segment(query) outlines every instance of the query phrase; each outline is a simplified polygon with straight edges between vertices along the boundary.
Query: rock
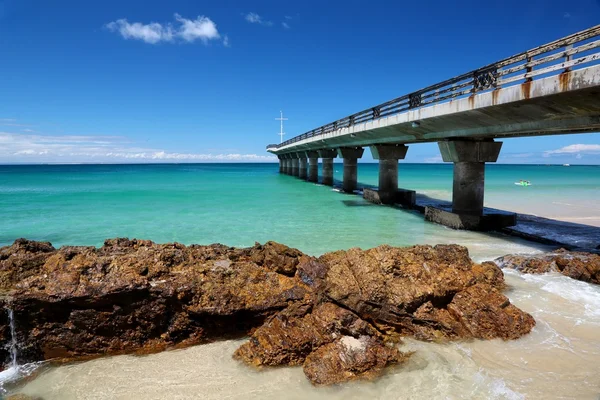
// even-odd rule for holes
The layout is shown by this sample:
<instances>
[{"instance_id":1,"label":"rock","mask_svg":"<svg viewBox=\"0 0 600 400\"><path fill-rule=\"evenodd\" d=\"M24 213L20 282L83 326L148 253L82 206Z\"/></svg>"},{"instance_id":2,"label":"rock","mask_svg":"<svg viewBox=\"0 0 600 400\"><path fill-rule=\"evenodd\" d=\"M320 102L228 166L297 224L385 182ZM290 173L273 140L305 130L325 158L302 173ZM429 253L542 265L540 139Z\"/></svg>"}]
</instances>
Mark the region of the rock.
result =
<instances>
[{"instance_id":1,"label":"rock","mask_svg":"<svg viewBox=\"0 0 600 400\"><path fill-rule=\"evenodd\" d=\"M581 252L570 252L564 249L560 249L554 252L528 256L520 255L506 255L493 261L502 268L516 269L524 273L540 274L550 272L559 272L566 276L589 283L600 284L600 255L596 254Z\"/></svg>"},{"instance_id":2,"label":"rock","mask_svg":"<svg viewBox=\"0 0 600 400\"><path fill-rule=\"evenodd\" d=\"M279 365L301 365L311 352L343 335L350 335L354 336L369 335L378 336L379 334L375 328L352 312L341 308L331 303L324 303L317 306L312 312L308 313L306 309L301 311L307 314L298 313L296 309L282 311L254 332L250 340L239 348L235 353L235 357L249 364L257 366L266 365L272 366Z\"/></svg>"},{"instance_id":3,"label":"rock","mask_svg":"<svg viewBox=\"0 0 600 400\"><path fill-rule=\"evenodd\" d=\"M357 338L350 336L344 336L331 343L324 345L313 352L307 357L303 367L304 373L313 384L320 385L331 385L357 379L373 379L381 375L383 369L389 365L397 364L405 361L410 355L399 352L397 348L392 346L386 346L380 339L369 336L361 336Z\"/></svg>"},{"instance_id":4,"label":"rock","mask_svg":"<svg viewBox=\"0 0 600 400\"><path fill-rule=\"evenodd\" d=\"M244 336L262 324L266 318L293 303L311 302L311 293L308 287L296 278L283 275L252 262L252 257L258 257L261 249L233 249L220 245L187 247L178 243L161 245L139 240L112 239L99 249L91 247L65 247L55 251L50 245L19 241L12 245L1 249L0 274L6 278L1 287L10 292L19 344L18 353L20 362L54 359L69 360L109 354L158 351L169 347L190 345L223 338ZM293 253L286 247L280 244L276 249L267 246L268 257L275 258L277 250L285 254ZM9 270L18 265L24 267L11 275Z\"/></svg>"},{"instance_id":5,"label":"rock","mask_svg":"<svg viewBox=\"0 0 600 400\"><path fill-rule=\"evenodd\" d=\"M479 338L483 339L496 338L509 339L519 337L529 332L535 323L532 317L512 305L499 291L504 288L503 273L494 263L475 264L471 261L466 248L454 245L439 245L437 246L415 246L407 248L395 248L388 246L381 246L368 250L353 249L328 253L316 260L323 265L318 267L315 262L301 263L298 267L298 275L303 281L321 292L325 298L355 312L361 318L374 323L380 331L425 340Z\"/></svg>"},{"instance_id":6,"label":"rock","mask_svg":"<svg viewBox=\"0 0 600 400\"><path fill-rule=\"evenodd\" d=\"M315 384L331 384L353 379L368 379L377 377L387 365L403 362L410 355L400 353L395 346L404 335L423 340L492 339L515 339L529 332L535 323L532 317L512 305L500 291L505 287L502 271L493 263L473 264L466 248L454 245L399 247L381 246L368 250L354 249L329 253L317 258L307 256L295 249L273 242L246 248L233 248L219 244L186 246L180 243L156 244L147 240L117 238L106 240L102 247L67 246L57 250L50 244L19 239L11 246L0 248L0 290L4 295L1 306L13 310L17 337L19 362L50 360L66 361L112 354L152 352L227 338L251 336L235 353L235 358L254 366L302 365L308 378ZM7 345L11 339L7 313L0 315L0 360L8 358ZM566 270L572 267L556 260Z\"/></svg>"}]
</instances>

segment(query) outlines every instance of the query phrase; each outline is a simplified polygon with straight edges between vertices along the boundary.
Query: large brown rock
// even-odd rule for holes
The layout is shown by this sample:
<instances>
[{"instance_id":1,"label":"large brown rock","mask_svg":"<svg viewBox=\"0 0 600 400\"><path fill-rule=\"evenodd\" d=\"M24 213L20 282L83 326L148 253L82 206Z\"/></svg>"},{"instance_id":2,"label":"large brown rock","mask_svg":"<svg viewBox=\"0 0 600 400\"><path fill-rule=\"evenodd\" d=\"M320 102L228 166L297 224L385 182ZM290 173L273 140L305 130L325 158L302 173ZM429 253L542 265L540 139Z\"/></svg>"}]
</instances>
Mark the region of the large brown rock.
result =
<instances>
[{"instance_id":1,"label":"large brown rock","mask_svg":"<svg viewBox=\"0 0 600 400\"><path fill-rule=\"evenodd\" d=\"M380 339L369 336L361 336L357 338L350 336L344 336L331 343L324 345L313 352L307 357L303 367L304 373L313 384L320 385L329 385L357 379L373 379L381 375L385 367L406 361L410 355L402 353L395 347L384 344Z\"/></svg>"},{"instance_id":2,"label":"large brown rock","mask_svg":"<svg viewBox=\"0 0 600 400\"><path fill-rule=\"evenodd\" d=\"M600 284L600 255L596 254L581 252L570 252L564 249L560 249L554 252L535 255L506 255L495 260L496 264L503 268L515 269L525 273L539 274L549 272L559 272L571 278L591 283Z\"/></svg>"},{"instance_id":3,"label":"large brown rock","mask_svg":"<svg viewBox=\"0 0 600 400\"><path fill-rule=\"evenodd\" d=\"M258 366L265 365L300 365L311 352L343 335L362 336L360 335L379 336L377 330L371 325L350 311L341 308L331 303L321 303L311 312L304 308L295 307L281 312L255 331L249 341L243 345L236 351L235 356L249 364Z\"/></svg>"},{"instance_id":4,"label":"large brown rock","mask_svg":"<svg viewBox=\"0 0 600 400\"><path fill-rule=\"evenodd\" d=\"M511 305L509 300L499 292L504 286L503 273L494 263L475 264L471 261L466 248L454 245L399 247L381 246L367 250L353 249L328 253L318 259L299 263L298 276L324 298L352 311L362 318L375 324L379 329L388 333L414 337L424 340L470 338L488 339L497 337L505 339L516 338L530 331L536 323L531 316Z\"/></svg>"},{"instance_id":5,"label":"large brown rock","mask_svg":"<svg viewBox=\"0 0 600 400\"><path fill-rule=\"evenodd\" d=\"M295 302L311 302L311 292L301 281L256 264L251 258L258 257L262 248L234 249L220 245L187 247L177 243L161 245L139 240L113 239L98 249L91 247L65 247L55 251L50 245L19 241L12 246L1 249L0 274L7 278L0 282L2 290L10 293L10 306L14 311L19 347L19 361L24 362L55 358L67 360L109 354L158 351L173 346L183 346L216 339L246 335L264 322L265 318ZM272 259L276 250L266 247ZM278 249L287 255L288 249L281 245ZM16 265L22 267L16 271L10 272Z\"/></svg>"},{"instance_id":6,"label":"large brown rock","mask_svg":"<svg viewBox=\"0 0 600 400\"><path fill-rule=\"evenodd\" d=\"M503 272L493 263L476 264L471 261L466 248L454 245L401 248L382 246L368 250L353 249L334 252L315 258L274 242L242 249L216 244L208 246L154 243L146 240L110 239L101 248L67 246L57 250L50 244L19 239L11 246L0 248L0 288L3 308L13 310L17 336L19 362L53 359L69 360L132 352L142 353L206 342L211 340L249 335L251 339L236 351L235 357L253 366L302 365L307 376L314 384L328 384L378 376L386 365L399 363L408 358L394 347L403 335L425 340L516 338L528 332L534 324L533 318L512 305L501 292L504 286ZM7 344L11 336L6 312L0 315L0 358L8 359Z\"/></svg>"}]
</instances>

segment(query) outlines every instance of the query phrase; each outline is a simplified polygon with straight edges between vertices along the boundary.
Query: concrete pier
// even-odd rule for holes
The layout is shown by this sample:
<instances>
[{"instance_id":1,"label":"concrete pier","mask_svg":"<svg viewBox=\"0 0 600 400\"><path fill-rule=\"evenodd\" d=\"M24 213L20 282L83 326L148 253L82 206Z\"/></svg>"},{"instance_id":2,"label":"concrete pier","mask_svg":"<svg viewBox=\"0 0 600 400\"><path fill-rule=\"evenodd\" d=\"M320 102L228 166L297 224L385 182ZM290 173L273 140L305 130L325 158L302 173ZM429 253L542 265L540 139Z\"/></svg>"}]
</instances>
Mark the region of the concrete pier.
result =
<instances>
[{"instance_id":1,"label":"concrete pier","mask_svg":"<svg viewBox=\"0 0 600 400\"><path fill-rule=\"evenodd\" d=\"M496 162L503 142L483 141L452 140L438 143L439 148L444 162L454 162L452 206L451 212L441 208L431 208L425 210L425 219L457 229L484 230L497 229L516 224L516 216L512 214L484 214L484 200L485 162Z\"/></svg>"},{"instance_id":2,"label":"concrete pier","mask_svg":"<svg viewBox=\"0 0 600 400\"><path fill-rule=\"evenodd\" d=\"M306 151L306 156L308 157L309 163L308 181L310 182L317 183L318 181L318 161L319 155L317 151Z\"/></svg>"},{"instance_id":3,"label":"concrete pier","mask_svg":"<svg viewBox=\"0 0 600 400\"><path fill-rule=\"evenodd\" d=\"M291 175L297 177L299 176L299 160L296 154L295 153L291 153L291 162L292 164L291 173L292 171Z\"/></svg>"},{"instance_id":4,"label":"concrete pier","mask_svg":"<svg viewBox=\"0 0 600 400\"><path fill-rule=\"evenodd\" d=\"M408 150L408 146L401 144L381 144L369 146L374 159L379 160L379 184L378 189L379 201L383 204L392 204L396 202L396 195L398 191L398 159L404 159Z\"/></svg>"},{"instance_id":5,"label":"concrete pier","mask_svg":"<svg viewBox=\"0 0 600 400\"><path fill-rule=\"evenodd\" d=\"M292 162L291 158L289 154L285 154L285 168L284 170L285 174L290 175L292 174Z\"/></svg>"},{"instance_id":6,"label":"concrete pier","mask_svg":"<svg viewBox=\"0 0 600 400\"><path fill-rule=\"evenodd\" d=\"M343 176L343 180L342 189L344 192L351 193L357 189L357 160L362 157L364 150L362 147L342 147L338 149L338 154L343 160L344 169Z\"/></svg>"},{"instance_id":7,"label":"concrete pier","mask_svg":"<svg viewBox=\"0 0 600 400\"><path fill-rule=\"evenodd\" d=\"M284 171L284 165L285 161L283 155L278 155L279 163L279 172L281 175Z\"/></svg>"},{"instance_id":8,"label":"concrete pier","mask_svg":"<svg viewBox=\"0 0 600 400\"><path fill-rule=\"evenodd\" d=\"M318 151L318 155L322 158L322 184L324 185L333 186L333 159L337 157L337 149L323 149Z\"/></svg>"},{"instance_id":9,"label":"concrete pier","mask_svg":"<svg viewBox=\"0 0 600 400\"><path fill-rule=\"evenodd\" d=\"M305 152L296 152L299 162L299 170L298 177L301 179L306 180L307 178L307 161Z\"/></svg>"}]
</instances>

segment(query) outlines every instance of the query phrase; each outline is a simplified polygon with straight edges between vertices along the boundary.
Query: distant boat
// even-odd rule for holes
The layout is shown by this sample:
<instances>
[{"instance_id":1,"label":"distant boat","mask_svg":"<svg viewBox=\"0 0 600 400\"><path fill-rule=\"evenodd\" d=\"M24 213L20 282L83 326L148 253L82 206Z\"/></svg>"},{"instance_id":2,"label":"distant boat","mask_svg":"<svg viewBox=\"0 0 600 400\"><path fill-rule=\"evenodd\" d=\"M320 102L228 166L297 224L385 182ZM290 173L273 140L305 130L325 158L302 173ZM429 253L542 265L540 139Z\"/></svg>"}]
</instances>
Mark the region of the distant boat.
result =
<instances>
[{"instance_id":1,"label":"distant boat","mask_svg":"<svg viewBox=\"0 0 600 400\"><path fill-rule=\"evenodd\" d=\"M568 167L571 165L569 164L563 164L564 167Z\"/></svg>"},{"instance_id":2,"label":"distant boat","mask_svg":"<svg viewBox=\"0 0 600 400\"><path fill-rule=\"evenodd\" d=\"M531 182L526 180L519 180L518 182L514 182L515 185L522 186L531 186Z\"/></svg>"}]
</instances>

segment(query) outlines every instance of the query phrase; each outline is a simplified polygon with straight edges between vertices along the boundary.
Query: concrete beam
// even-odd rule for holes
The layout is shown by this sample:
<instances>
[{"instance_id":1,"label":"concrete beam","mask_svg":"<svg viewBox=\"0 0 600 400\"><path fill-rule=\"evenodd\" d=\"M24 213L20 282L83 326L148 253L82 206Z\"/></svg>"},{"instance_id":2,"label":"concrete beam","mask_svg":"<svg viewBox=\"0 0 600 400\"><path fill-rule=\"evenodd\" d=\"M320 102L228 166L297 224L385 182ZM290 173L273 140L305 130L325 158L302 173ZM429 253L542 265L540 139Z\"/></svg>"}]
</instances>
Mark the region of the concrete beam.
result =
<instances>
[{"instance_id":1,"label":"concrete beam","mask_svg":"<svg viewBox=\"0 0 600 400\"><path fill-rule=\"evenodd\" d=\"M317 151L319 155L322 159L322 184L324 185L333 186L333 159L337 157L337 149L321 149Z\"/></svg>"},{"instance_id":2,"label":"concrete beam","mask_svg":"<svg viewBox=\"0 0 600 400\"><path fill-rule=\"evenodd\" d=\"M337 149L321 149L317 151L320 157L324 159L327 158L336 158L338 154L338 153Z\"/></svg>"},{"instance_id":3,"label":"concrete beam","mask_svg":"<svg viewBox=\"0 0 600 400\"><path fill-rule=\"evenodd\" d=\"M309 163L308 181L310 182L317 183L318 181L318 161L319 155L317 151L306 151L306 156L308 157Z\"/></svg>"},{"instance_id":4,"label":"concrete beam","mask_svg":"<svg viewBox=\"0 0 600 400\"><path fill-rule=\"evenodd\" d=\"M394 160L404 159L406 155L408 150L408 146L401 144L378 144L370 146L370 150L374 159L379 160L387 160L396 159Z\"/></svg>"},{"instance_id":5,"label":"concrete beam","mask_svg":"<svg viewBox=\"0 0 600 400\"><path fill-rule=\"evenodd\" d=\"M338 149L338 155L343 158L343 163L344 167L343 178L342 190L345 192L350 193L357 189L357 160L363 156L364 149L360 147L344 147Z\"/></svg>"},{"instance_id":6,"label":"concrete beam","mask_svg":"<svg viewBox=\"0 0 600 400\"><path fill-rule=\"evenodd\" d=\"M444 162L496 162L498 158L502 145L502 142L487 141L481 141L454 140L450 141L437 142Z\"/></svg>"},{"instance_id":7,"label":"concrete beam","mask_svg":"<svg viewBox=\"0 0 600 400\"><path fill-rule=\"evenodd\" d=\"M381 144L369 146L374 159L379 160L379 176L378 199L382 204L394 204L396 200L398 189L398 159L404 159L408 150L408 146L400 144Z\"/></svg>"}]
</instances>

